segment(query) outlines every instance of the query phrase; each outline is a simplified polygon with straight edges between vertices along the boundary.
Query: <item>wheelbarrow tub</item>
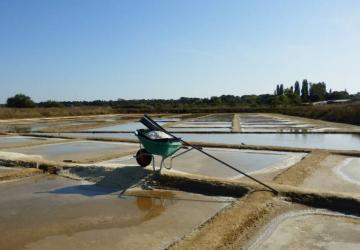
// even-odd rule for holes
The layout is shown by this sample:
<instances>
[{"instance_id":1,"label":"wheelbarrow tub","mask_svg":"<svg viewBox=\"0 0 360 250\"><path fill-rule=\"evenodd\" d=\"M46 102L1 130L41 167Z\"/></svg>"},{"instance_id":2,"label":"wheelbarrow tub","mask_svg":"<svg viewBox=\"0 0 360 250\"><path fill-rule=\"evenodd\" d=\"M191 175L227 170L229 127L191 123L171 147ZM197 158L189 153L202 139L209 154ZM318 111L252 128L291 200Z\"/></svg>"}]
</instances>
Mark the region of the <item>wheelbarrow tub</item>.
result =
<instances>
[{"instance_id":1,"label":"wheelbarrow tub","mask_svg":"<svg viewBox=\"0 0 360 250\"><path fill-rule=\"evenodd\" d=\"M137 131L136 135L145 149L151 154L161 156L165 158L174 154L177 150L183 146L181 141L177 139L173 138L169 139L163 139L153 140L147 137L141 132Z\"/></svg>"}]
</instances>

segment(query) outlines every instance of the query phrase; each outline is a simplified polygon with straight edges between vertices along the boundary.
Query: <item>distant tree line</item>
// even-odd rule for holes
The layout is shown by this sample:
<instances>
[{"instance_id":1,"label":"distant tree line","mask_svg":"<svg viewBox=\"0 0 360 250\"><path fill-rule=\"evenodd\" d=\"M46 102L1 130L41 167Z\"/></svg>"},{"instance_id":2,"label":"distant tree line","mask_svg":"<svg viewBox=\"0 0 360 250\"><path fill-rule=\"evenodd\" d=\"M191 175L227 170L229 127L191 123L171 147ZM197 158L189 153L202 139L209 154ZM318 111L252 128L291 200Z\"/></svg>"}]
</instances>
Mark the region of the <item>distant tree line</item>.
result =
<instances>
[{"instance_id":1,"label":"distant tree line","mask_svg":"<svg viewBox=\"0 0 360 250\"><path fill-rule=\"evenodd\" d=\"M330 89L328 93L325 82L313 83L309 82L304 78L300 89L300 85L298 81L295 82L294 86L289 86L291 87L284 89L284 84L277 85L273 95L277 97L279 103L288 104L296 104L312 102L316 102L328 100L332 100L347 99L354 98L354 96L351 96L346 90L342 91L333 91Z\"/></svg>"},{"instance_id":2,"label":"distant tree line","mask_svg":"<svg viewBox=\"0 0 360 250\"><path fill-rule=\"evenodd\" d=\"M121 99L105 101L106 100L82 101L66 101L60 102L52 100L36 103L30 97L23 94L18 94L7 99L6 106L18 108L45 107L59 107L94 106L109 106L113 108L118 108L124 110L161 110L184 109L188 110L192 108L202 108L215 107L219 108L224 107L236 107L283 106L292 106L303 105L304 103L328 100L349 99L360 99L360 94L350 95L346 90L342 91L327 91L325 82L311 83L304 79L301 86L297 80L293 86L285 88L283 84L277 85L273 95L269 94L235 96L237 95L227 95L215 96L208 98L194 98L182 97L178 99L139 99L129 100Z\"/></svg>"}]
</instances>

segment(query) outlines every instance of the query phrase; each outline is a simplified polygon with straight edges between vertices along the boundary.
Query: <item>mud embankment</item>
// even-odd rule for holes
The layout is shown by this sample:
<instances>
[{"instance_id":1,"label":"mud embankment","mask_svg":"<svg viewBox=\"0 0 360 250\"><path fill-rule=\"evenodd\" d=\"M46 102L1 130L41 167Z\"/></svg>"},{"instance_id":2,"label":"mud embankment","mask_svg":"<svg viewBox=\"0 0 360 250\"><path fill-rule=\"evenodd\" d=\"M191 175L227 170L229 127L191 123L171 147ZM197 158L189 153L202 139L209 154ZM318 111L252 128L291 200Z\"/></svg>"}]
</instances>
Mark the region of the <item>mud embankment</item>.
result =
<instances>
[{"instance_id":1,"label":"mud embankment","mask_svg":"<svg viewBox=\"0 0 360 250\"><path fill-rule=\"evenodd\" d=\"M246 197L235 202L230 206L224 209L211 219L204 224L196 231L170 246L169 249L228 249L236 242L249 236L252 228L256 225L260 225L265 218L271 215L273 206L272 195L269 193L260 192L250 194Z\"/></svg>"},{"instance_id":2,"label":"mud embankment","mask_svg":"<svg viewBox=\"0 0 360 250\"><path fill-rule=\"evenodd\" d=\"M15 170L10 172L0 173L0 182L23 178L41 174L43 173L43 171L39 169L31 168L19 168Z\"/></svg>"},{"instance_id":3,"label":"mud embankment","mask_svg":"<svg viewBox=\"0 0 360 250\"><path fill-rule=\"evenodd\" d=\"M302 184L306 177L310 175L318 168L320 164L324 159L330 155L329 151L321 150L314 150L309 154L301 161L295 164L289 168L284 171L274 178L274 182L279 184L292 185L298 186L298 185Z\"/></svg>"},{"instance_id":4,"label":"mud embankment","mask_svg":"<svg viewBox=\"0 0 360 250\"><path fill-rule=\"evenodd\" d=\"M207 177L189 174L179 174L165 173L161 175L154 175L153 180L156 186L160 188L167 188L187 191L190 185L192 192L202 192L205 185L210 193L212 189L215 190L219 188L223 192L213 191L213 193L218 192L218 194L216 195L239 197L245 194L246 191L251 192L256 192L263 191L271 193L271 191L257 183L246 180L242 181L232 181L224 179L211 177ZM333 192L321 192L317 190L302 188L286 185L278 184L270 182L265 183L278 191L278 197L282 197L290 201L299 203L315 207L331 209L342 212L347 211L360 216L360 196L356 194ZM184 185L185 182L188 186Z\"/></svg>"}]
</instances>

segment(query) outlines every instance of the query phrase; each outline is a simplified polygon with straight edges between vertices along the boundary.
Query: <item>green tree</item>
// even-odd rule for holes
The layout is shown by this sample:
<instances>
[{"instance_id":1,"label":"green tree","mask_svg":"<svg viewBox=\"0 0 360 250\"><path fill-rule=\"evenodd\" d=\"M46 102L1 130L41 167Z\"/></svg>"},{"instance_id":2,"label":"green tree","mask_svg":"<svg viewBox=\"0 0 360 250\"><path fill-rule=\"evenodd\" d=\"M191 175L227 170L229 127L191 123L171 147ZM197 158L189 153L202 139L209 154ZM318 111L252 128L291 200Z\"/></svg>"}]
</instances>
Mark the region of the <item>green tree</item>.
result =
<instances>
[{"instance_id":1,"label":"green tree","mask_svg":"<svg viewBox=\"0 0 360 250\"><path fill-rule=\"evenodd\" d=\"M277 84L276 89L275 93L277 93L274 95L278 95L276 96L280 95L280 86L278 85Z\"/></svg>"},{"instance_id":2,"label":"green tree","mask_svg":"<svg viewBox=\"0 0 360 250\"><path fill-rule=\"evenodd\" d=\"M274 101L275 106L287 106L289 103L288 97L285 95L279 95L281 96L277 96Z\"/></svg>"},{"instance_id":3,"label":"green tree","mask_svg":"<svg viewBox=\"0 0 360 250\"><path fill-rule=\"evenodd\" d=\"M291 105L299 105L301 103L301 99L300 96L294 93L289 92L286 96L288 100L288 103Z\"/></svg>"},{"instance_id":4,"label":"green tree","mask_svg":"<svg viewBox=\"0 0 360 250\"><path fill-rule=\"evenodd\" d=\"M287 96L293 93L293 89L291 88L287 88L284 90L284 94Z\"/></svg>"},{"instance_id":5,"label":"green tree","mask_svg":"<svg viewBox=\"0 0 360 250\"><path fill-rule=\"evenodd\" d=\"M298 81L296 81L294 85L294 93L298 95L299 97L300 95L300 85Z\"/></svg>"},{"instance_id":6,"label":"green tree","mask_svg":"<svg viewBox=\"0 0 360 250\"><path fill-rule=\"evenodd\" d=\"M262 105L271 105L273 100L274 96L269 94L265 94L257 96L257 104Z\"/></svg>"},{"instance_id":7,"label":"green tree","mask_svg":"<svg viewBox=\"0 0 360 250\"><path fill-rule=\"evenodd\" d=\"M303 102L307 102L309 98L309 89L308 82L305 78L302 83L301 94L301 98Z\"/></svg>"},{"instance_id":8,"label":"green tree","mask_svg":"<svg viewBox=\"0 0 360 250\"><path fill-rule=\"evenodd\" d=\"M312 102L324 101L327 93L326 90L326 84L323 82L318 82L320 83L315 83L311 84L309 97Z\"/></svg>"},{"instance_id":9,"label":"green tree","mask_svg":"<svg viewBox=\"0 0 360 250\"><path fill-rule=\"evenodd\" d=\"M242 96L241 97L241 101L243 104L250 105L256 105L256 101L257 97L256 95L244 95Z\"/></svg>"},{"instance_id":10,"label":"green tree","mask_svg":"<svg viewBox=\"0 0 360 250\"><path fill-rule=\"evenodd\" d=\"M328 93L327 98L329 100L337 100L346 99L350 98L350 96L348 92L346 91L332 91Z\"/></svg>"},{"instance_id":11,"label":"green tree","mask_svg":"<svg viewBox=\"0 0 360 250\"><path fill-rule=\"evenodd\" d=\"M214 106L221 105L221 98L216 96L212 96L210 99L210 104L211 102Z\"/></svg>"},{"instance_id":12,"label":"green tree","mask_svg":"<svg viewBox=\"0 0 360 250\"><path fill-rule=\"evenodd\" d=\"M284 85L282 84L280 84L279 91L279 95L283 95L284 93Z\"/></svg>"},{"instance_id":13,"label":"green tree","mask_svg":"<svg viewBox=\"0 0 360 250\"><path fill-rule=\"evenodd\" d=\"M26 108L35 107L36 105L29 96L27 96L23 94L16 94L16 95L7 99L7 107L24 108Z\"/></svg>"}]
</instances>

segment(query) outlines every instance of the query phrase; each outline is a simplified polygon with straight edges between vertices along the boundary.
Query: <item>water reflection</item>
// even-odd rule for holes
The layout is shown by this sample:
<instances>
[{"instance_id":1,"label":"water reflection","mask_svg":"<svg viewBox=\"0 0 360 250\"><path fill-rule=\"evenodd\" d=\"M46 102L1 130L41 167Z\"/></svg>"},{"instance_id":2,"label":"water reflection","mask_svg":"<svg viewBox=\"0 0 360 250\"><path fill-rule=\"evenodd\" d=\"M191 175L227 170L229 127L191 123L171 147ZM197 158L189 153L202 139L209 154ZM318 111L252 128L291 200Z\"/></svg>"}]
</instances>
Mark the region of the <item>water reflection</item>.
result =
<instances>
[{"instance_id":1,"label":"water reflection","mask_svg":"<svg viewBox=\"0 0 360 250\"><path fill-rule=\"evenodd\" d=\"M175 202L173 199L175 196L172 192L166 191L147 191L153 195L156 195L156 197L148 196L138 196L135 201L136 204L138 209L144 212L145 212L145 214L143 218L144 221L149 220L153 218L158 216L165 211L167 207Z\"/></svg>"}]
</instances>

